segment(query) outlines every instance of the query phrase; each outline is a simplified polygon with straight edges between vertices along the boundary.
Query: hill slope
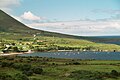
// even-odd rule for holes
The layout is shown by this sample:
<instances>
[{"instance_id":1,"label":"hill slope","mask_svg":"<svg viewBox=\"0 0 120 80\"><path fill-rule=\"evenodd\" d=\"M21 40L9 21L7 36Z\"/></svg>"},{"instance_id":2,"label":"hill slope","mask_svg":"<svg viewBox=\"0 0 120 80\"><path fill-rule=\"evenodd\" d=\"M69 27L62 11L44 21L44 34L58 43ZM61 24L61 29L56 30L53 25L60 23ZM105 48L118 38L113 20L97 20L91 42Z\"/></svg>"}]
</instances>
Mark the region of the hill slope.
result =
<instances>
[{"instance_id":1,"label":"hill slope","mask_svg":"<svg viewBox=\"0 0 120 80\"><path fill-rule=\"evenodd\" d=\"M92 50L98 51L100 50L104 51L105 50L112 51L117 50L115 51L120 51L120 46L111 44L102 44L96 43L87 40L98 40L100 39L98 38L94 38L75 36L63 34L51 32L44 31L40 30L32 29L28 27L20 22L16 20L4 12L0 10L0 51L4 51L3 52L7 50L7 52L12 51L14 52L19 51L27 51L31 50L36 51L42 51L59 50ZM5 44L6 45L8 45L11 47L6 48ZM32 35L36 34L36 36L35 37ZM84 39L88 39L86 40L82 40Z\"/></svg>"},{"instance_id":2,"label":"hill slope","mask_svg":"<svg viewBox=\"0 0 120 80\"><path fill-rule=\"evenodd\" d=\"M57 33L51 32L40 30L33 29L28 27L20 22L16 20L1 10L0 11L0 32L15 33L26 34L30 35L28 34L37 34L38 33L42 36L51 36L60 37L75 38L81 38L83 37L69 35Z\"/></svg>"},{"instance_id":3,"label":"hill slope","mask_svg":"<svg viewBox=\"0 0 120 80\"><path fill-rule=\"evenodd\" d=\"M9 33L16 33L22 35L22 36L25 35L31 35L36 34L42 36L54 37L53 36L55 37L68 38L80 39L84 39L96 42L102 42L105 43L103 42L107 43L105 42L109 43L111 40L111 39L104 39L106 38L102 39L104 38L94 37L90 37L76 36L63 34L59 33L51 32L40 30L33 29L28 27L22 23L16 20L4 12L5 11L0 10L0 32ZM8 34L6 36L5 34L3 35L0 34L0 38L5 36L8 37ZM10 35L12 34L10 34L9 37L12 37ZM118 42L118 39L114 39L117 40ZM113 41L113 38L112 40Z\"/></svg>"},{"instance_id":4,"label":"hill slope","mask_svg":"<svg viewBox=\"0 0 120 80\"><path fill-rule=\"evenodd\" d=\"M9 32L7 33L11 32L10 33L16 32L14 33L28 33L29 30L33 32L35 30L33 30L29 28L23 24L19 22L4 12L0 10L0 31L3 32Z\"/></svg>"}]
</instances>

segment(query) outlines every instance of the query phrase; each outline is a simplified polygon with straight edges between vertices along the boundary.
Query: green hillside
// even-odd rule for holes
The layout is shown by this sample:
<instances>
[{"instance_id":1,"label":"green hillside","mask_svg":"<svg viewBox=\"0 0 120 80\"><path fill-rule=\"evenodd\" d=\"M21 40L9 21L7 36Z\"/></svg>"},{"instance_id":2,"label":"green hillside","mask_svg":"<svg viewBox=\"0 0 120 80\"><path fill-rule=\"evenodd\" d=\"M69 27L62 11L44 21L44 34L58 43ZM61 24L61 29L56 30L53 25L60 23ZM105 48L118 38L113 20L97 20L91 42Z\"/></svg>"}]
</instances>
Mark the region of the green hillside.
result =
<instances>
[{"instance_id":1,"label":"green hillside","mask_svg":"<svg viewBox=\"0 0 120 80\"><path fill-rule=\"evenodd\" d=\"M99 38L94 38L75 36L63 34L51 32L44 31L40 30L32 29L26 26L13 18L4 12L0 10L0 52L17 52L33 50L34 51L52 51L65 50L69 50L86 51L120 51L120 46L112 44L105 44L92 42L92 41L97 40L99 40Z\"/></svg>"},{"instance_id":2,"label":"green hillside","mask_svg":"<svg viewBox=\"0 0 120 80\"><path fill-rule=\"evenodd\" d=\"M92 37L88 37L78 36L70 35L59 33L51 32L40 30L33 29L28 27L22 23L16 20L12 17L6 13L4 11L0 10L0 35L3 37L3 35L2 36L1 33L3 34L5 32L6 33L14 33L15 35L15 33L23 36L24 34L24 36L27 35L27 36L30 35L28 36L36 34L36 35L43 36L47 36L51 37L55 36L53 37L67 38L82 39L91 40L92 41L99 40L99 38ZM6 34L4 34L5 37ZM9 37L11 37L10 35ZM7 36L8 38L8 35Z\"/></svg>"},{"instance_id":3,"label":"green hillside","mask_svg":"<svg viewBox=\"0 0 120 80\"><path fill-rule=\"evenodd\" d=\"M33 30L27 27L21 23L17 21L4 12L0 10L0 31L3 32L17 33L27 33L33 31Z\"/></svg>"},{"instance_id":4,"label":"green hillside","mask_svg":"<svg viewBox=\"0 0 120 80\"><path fill-rule=\"evenodd\" d=\"M0 32L14 33L27 34L28 35L33 34L37 34L43 36L49 36L62 37L77 38L79 37L77 36L75 36L63 34L51 32L44 31L42 30L38 30L30 28L18 21L13 18L1 10L0 11Z\"/></svg>"}]
</instances>

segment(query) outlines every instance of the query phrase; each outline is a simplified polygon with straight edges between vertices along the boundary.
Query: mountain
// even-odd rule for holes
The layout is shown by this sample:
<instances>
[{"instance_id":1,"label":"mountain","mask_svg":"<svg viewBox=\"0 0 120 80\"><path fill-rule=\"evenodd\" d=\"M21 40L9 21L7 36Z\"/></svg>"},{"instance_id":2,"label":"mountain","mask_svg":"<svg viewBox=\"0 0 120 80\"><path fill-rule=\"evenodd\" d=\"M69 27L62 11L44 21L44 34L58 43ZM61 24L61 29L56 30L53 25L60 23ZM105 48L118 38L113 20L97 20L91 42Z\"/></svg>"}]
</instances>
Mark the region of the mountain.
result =
<instances>
[{"instance_id":1,"label":"mountain","mask_svg":"<svg viewBox=\"0 0 120 80\"><path fill-rule=\"evenodd\" d=\"M32 31L33 33L34 30L29 28L23 24L19 22L7 14L1 10L0 11L0 31L2 32L15 33L29 33L27 32Z\"/></svg>"},{"instance_id":2,"label":"mountain","mask_svg":"<svg viewBox=\"0 0 120 80\"><path fill-rule=\"evenodd\" d=\"M83 49L90 50L96 50L94 51L101 50L115 51L114 50L120 51L120 46L112 44L106 44L94 43L96 42L100 42L107 41L100 38L92 37L88 37L76 36L64 34L59 33L51 32L40 30L30 28L22 23L16 20L12 17L7 14L1 10L0 11L0 51L4 51L5 50L5 46L3 45L9 44L13 46L9 49L8 47L7 51L16 51L16 46L18 49L17 51L27 51L31 49L35 51L41 51L58 50L85 50ZM37 36L32 36L35 35ZM23 48L24 47L26 48Z\"/></svg>"},{"instance_id":3,"label":"mountain","mask_svg":"<svg viewBox=\"0 0 120 80\"><path fill-rule=\"evenodd\" d=\"M56 37L60 37L75 38L85 38L83 37L75 36L63 34L59 33L51 32L40 30L33 29L28 27L22 23L16 20L12 17L6 13L4 11L0 10L0 32L14 33L21 34L31 35L32 34L38 34L42 36L50 36L54 37L52 36Z\"/></svg>"},{"instance_id":4,"label":"mountain","mask_svg":"<svg viewBox=\"0 0 120 80\"><path fill-rule=\"evenodd\" d=\"M67 38L82 39L84 39L96 42L104 42L107 40L102 38L96 37L90 37L76 36L64 34L59 33L51 32L40 30L30 28L22 23L16 20L12 17L6 13L4 11L0 10L0 32L10 33L14 33L22 35L33 35L34 34L42 36L47 36L51 37L55 36L53 37ZM6 35L1 35L3 36L0 35L1 37L4 37ZM6 37L8 37L7 35ZM110 40L106 39L109 40L107 42Z\"/></svg>"}]
</instances>

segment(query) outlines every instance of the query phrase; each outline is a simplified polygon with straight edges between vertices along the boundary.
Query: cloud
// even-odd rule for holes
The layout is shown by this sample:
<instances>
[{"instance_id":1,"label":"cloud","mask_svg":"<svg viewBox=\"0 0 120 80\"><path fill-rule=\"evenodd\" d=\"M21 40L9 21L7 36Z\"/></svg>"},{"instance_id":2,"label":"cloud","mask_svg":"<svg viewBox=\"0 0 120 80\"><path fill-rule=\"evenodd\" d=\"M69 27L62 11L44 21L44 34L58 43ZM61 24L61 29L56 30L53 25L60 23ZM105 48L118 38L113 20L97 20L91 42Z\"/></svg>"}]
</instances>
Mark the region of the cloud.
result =
<instances>
[{"instance_id":1,"label":"cloud","mask_svg":"<svg viewBox=\"0 0 120 80\"><path fill-rule=\"evenodd\" d=\"M18 16L11 15L11 17L12 17L19 21L20 22L25 23L23 24L28 25L28 23L38 23L42 21L47 20L45 17L40 17L35 15L30 11L26 11L28 12L24 12L22 15Z\"/></svg>"},{"instance_id":2,"label":"cloud","mask_svg":"<svg viewBox=\"0 0 120 80\"><path fill-rule=\"evenodd\" d=\"M57 22L41 23L35 23L27 24L32 28L34 28L48 31L52 31L62 33L70 34L79 35L83 35L87 36L90 35L88 36L97 35L119 35L120 33L120 20L115 20L99 21L94 21L90 20L92 21L88 20L89 21L85 20L87 21L83 20L85 21L80 20L82 21L71 21L61 22Z\"/></svg>"},{"instance_id":3,"label":"cloud","mask_svg":"<svg viewBox=\"0 0 120 80\"><path fill-rule=\"evenodd\" d=\"M0 0L0 9L5 11L8 12L12 11L12 9L10 8L17 6L21 5L20 4L20 1L22 0Z\"/></svg>"},{"instance_id":4,"label":"cloud","mask_svg":"<svg viewBox=\"0 0 120 80\"><path fill-rule=\"evenodd\" d=\"M22 19L29 20L34 20L32 21L37 20L41 20L42 18L33 14L32 12L28 11L29 12L24 12L23 16L22 14L21 17Z\"/></svg>"},{"instance_id":5,"label":"cloud","mask_svg":"<svg viewBox=\"0 0 120 80\"><path fill-rule=\"evenodd\" d=\"M74 35L87 36L95 36L102 35L100 36L105 35L119 35L120 33L120 19L119 14L113 16L109 18L95 20L87 19L83 20L67 21L54 21L51 19L50 21L45 18L38 16L34 14L30 11L28 11L24 12L21 16L17 17L18 16L12 16L16 19L21 22L22 22L26 25L32 28L38 29L41 30L49 31L54 32L62 33Z\"/></svg>"}]
</instances>

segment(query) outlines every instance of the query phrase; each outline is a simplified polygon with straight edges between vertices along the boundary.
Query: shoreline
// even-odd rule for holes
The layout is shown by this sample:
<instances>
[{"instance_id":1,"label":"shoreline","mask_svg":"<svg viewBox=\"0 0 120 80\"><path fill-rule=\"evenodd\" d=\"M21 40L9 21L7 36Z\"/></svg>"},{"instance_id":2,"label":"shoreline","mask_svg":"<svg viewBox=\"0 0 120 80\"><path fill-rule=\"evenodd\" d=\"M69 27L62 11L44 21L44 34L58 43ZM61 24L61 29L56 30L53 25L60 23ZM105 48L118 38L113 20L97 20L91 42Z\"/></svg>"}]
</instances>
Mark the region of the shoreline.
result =
<instances>
[{"instance_id":1,"label":"shoreline","mask_svg":"<svg viewBox=\"0 0 120 80\"><path fill-rule=\"evenodd\" d=\"M24 54L26 53L1 53L0 56L8 56L15 55Z\"/></svg>"},{"instance_id":2,"label":"shoreline","mask_svg":"<svg viewBox=\"0 0 120 80\"><path fill-rule=\"evenodd\" d=\"M13 52L11 53L0 53L0 56L7 56L16 55L25 54L29 54L34 52Z\"/></svg>"},{"instance_id":3,"label":"shoreline","mask_svg":"<svg viewBox=\"0 0 120 80\"><path fill-rule=\"evenodd\" d=\"M6 53L0 53L0 56L8 56L15 55L28 54L36 52L40 52L38 51L29 51L27 52L18 52ZM47 52L71 52L73 50L59 50L57 51L44 51ZM111 51L89 51L92 52L113 52ZM78 51L81 52L90 52L88 51Z\"/></svg>"}]
</instances>

